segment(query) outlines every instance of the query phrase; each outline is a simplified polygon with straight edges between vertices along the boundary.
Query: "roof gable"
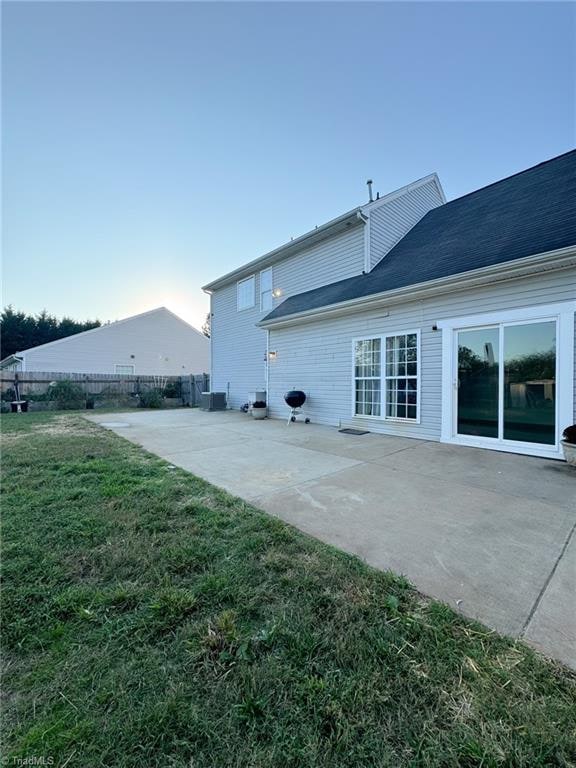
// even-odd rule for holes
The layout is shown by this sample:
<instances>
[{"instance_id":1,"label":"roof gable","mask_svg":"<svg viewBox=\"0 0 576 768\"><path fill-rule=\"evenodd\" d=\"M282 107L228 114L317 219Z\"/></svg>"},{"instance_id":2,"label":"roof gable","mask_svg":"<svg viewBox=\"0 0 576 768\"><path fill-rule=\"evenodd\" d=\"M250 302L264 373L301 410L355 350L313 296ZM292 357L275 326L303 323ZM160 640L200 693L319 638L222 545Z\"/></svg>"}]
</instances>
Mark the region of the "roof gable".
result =
<instances>
[{"instance_id":1,"label":"roof gable","mask_svg":"<svg viewBox=\"0 0 576 768\"><path fill-rule=\"evenodd\" d=\"M89 334L101 333L111 328L123 324L128 324L150 315L159 314L169 315L174 319L196 333L200 337L205 338L203 334L198 330L167 308L162 306L142 313L98 326L89 330L74 334L23 350L16 352L15 355L20 355L37 350L55 346L69 341L73 339L83 338ZM5 363L8 357L0 362Z\"/></svg>"},{"instance_id":2,"label":"roof gable","mask_svg":"<svg viewBox=\"0 0 576 768\"><path fill-rule=\"evenodd\" d=\"M322 241L340 234L352 227L365 224L369 214L401 198L426 185L433 185L440 200L445 202L445 196L439 179L436 172L422 178L355 208L327 222L254 260L248 262L203 286L203 290L210 292L249 276L255 272L275 264L308 248Z\"/></svg>"},{"instance_id":3,"label":"roof gable","mask_svg":"<svg viewBox=\"0 0 576 768\"><path fill-rule=\"evenodd\" d=\"M355 277L289 298L266 317L263 322L404 287L464 273L571 246L576 244L576 150L567 153L433 209L420 220L368 274Z\"/></svg>"}]
</instances>

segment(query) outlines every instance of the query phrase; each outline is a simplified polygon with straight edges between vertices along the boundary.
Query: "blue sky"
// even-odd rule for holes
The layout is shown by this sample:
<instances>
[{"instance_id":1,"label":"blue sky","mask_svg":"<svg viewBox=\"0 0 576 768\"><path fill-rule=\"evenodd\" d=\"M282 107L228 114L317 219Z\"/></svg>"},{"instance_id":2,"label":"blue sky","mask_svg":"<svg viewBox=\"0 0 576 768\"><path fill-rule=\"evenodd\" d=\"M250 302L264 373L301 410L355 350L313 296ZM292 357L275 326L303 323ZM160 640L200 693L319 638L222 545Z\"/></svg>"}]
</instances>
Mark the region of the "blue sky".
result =
<instances>
[{"instance_id":1,"label":"blue sky","mask_svg":"<svg viewBox=\"0 0 576 768\"><path fill-rule=\"evenodd\" d=\"M575 5L567 3L336 3L4 2L3 11L3 300L25 310L112 320L164 304L199 326L209 305L200 285L364 201L368 176L382 194L436 170L450 199L573 148L575 134Z\"/></svg>"}]
</instances>

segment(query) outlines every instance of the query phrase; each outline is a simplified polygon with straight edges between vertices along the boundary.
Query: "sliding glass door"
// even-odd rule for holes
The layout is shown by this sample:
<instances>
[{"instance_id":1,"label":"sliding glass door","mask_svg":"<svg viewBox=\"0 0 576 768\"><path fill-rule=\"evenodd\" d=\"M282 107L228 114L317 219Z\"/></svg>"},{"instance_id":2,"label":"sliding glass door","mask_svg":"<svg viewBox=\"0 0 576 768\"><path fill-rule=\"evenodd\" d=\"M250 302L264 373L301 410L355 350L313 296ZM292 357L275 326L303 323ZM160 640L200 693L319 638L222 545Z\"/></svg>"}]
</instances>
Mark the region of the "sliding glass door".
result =
<instances>
[{"instance_id":1,"label":"sliding glass door","mask_svg":"<svg viewBox=\"0 0 576 768\"><path fill-rule=\"evenodd\" d=\"M482 328L480 329L466 329L458 332L458 389L457 434L497 438L499 425L498 413L499 391L499 328Z\"/></svg>"},{"instance_id":2,"label":"sliding glass door","mask_svg":"<svg viewBox=\"0 0 576 768\"><path fill-rule=\"evenodd\" d=\"M509 440L554 445L556 438L556 321L548 321L505 326L503 330L504 339L503 360L504 369L503 394L503 439Z\"/></svg>"},{"instance_id":3,"label":"sliding glass door","mask_svg":"<svg viewBox=\"0 0 576 768\"><path fill-rule=\"evenodd\" d=\"M456 418L456 435L533 444L555 445L557 440L556 407L557 345L557 320L504 323L484 327L462 328L455 331L457 351Z\"/></svg>"}]
</instances>

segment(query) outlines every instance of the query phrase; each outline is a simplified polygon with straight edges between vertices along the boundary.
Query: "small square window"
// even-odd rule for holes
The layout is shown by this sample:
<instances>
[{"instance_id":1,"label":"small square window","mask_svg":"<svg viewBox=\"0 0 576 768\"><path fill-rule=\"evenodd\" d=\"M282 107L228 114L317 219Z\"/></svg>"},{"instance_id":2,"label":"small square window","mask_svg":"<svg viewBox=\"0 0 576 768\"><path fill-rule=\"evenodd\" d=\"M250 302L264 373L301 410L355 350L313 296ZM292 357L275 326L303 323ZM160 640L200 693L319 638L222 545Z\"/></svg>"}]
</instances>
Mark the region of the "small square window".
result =
<instances>
[{"instance_id":1,"label":"small square window","mask_svg":"<svg viewBox=\"0 0 576 768\"><path fill-rule=\"evenodd\" d=\"M116 364L115 367L115 373L122 375L134 375L135 369L135 365L128 365Z\"/></svg>"}]
</instances>

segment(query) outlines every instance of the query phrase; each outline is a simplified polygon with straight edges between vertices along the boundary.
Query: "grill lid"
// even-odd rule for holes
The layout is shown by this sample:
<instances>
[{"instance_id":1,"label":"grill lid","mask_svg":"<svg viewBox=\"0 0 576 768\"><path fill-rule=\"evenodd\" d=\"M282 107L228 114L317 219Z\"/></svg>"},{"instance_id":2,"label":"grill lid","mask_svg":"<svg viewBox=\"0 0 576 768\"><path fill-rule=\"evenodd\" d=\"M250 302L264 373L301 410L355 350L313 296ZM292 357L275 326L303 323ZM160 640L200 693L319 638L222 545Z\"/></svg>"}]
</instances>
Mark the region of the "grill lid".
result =
<instances>
[{"instance_id":1,"label":"grill lid","mask_svg":"<svg viewBox=\"0 0 576 768\"><path fill-rule=\"evenodd\" d=\"M302 406L306 400L306 395L303 391L299 390L292 390L287 392L284 397L285 401L290 408L298 408Z\"/></svg>"}]
</instances>

